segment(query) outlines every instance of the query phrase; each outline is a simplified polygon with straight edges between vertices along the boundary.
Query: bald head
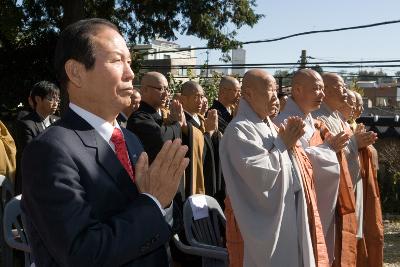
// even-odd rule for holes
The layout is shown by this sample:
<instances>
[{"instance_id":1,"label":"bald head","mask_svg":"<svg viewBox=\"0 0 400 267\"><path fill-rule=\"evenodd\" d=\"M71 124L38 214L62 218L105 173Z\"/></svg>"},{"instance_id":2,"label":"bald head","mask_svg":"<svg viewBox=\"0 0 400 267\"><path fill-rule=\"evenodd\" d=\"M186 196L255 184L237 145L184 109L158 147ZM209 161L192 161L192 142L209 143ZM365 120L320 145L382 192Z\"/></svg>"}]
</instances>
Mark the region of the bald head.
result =
<instances>
[{"instance_id":1,"label":"bald head","mask_svg":"<svg viewBox=\"0 0 400 267\"><path fill-rule=\"evenodd\" d=\"M182 84L181 93L182 96L190 96L195 94L198 92L203 90L201 86L197 82L193 81L188 81Z\"/></svg>"},{"instance_id":2,"label":"bald head","mask_svg":"<svg viewBox=\"0 0 400 267\"><path fill-rule=\"evenodd\" d=\"M192 81L186 81L182 86L181 96L180 99L182 103L184 110L192 115L195 115L200 113L203 103L204 94L203 89L199 83Z\"/></svg>"},{"instance_id":3,"label":"bald head","mask_svg":"<svg viewBox=\"0 0 400 267\"><path fill-rule=\"evenodd\" d=\"M276 85L274 77L270 74L260 69L252 69L245 73L242 84L242 89L243 97L253 110L260 118L264 120L268 116L273 113L274 109L274 103L277 97L276 92Z\"/></svg>"},{"instance_id":4,"label":"bald head","mask_svg":"<svg viewBox=\"0 0 400 267\"><path fill-rule=\"evenodd\" d=\"M324 84L322 78L319 73L311 69L301 69L296 72L293 77L292 82L292 97L294 101L304 113L306 115L315 110L319 109L323 99L325 95L324 92Z\"/></svg>"},{"instance_id":5,"label":"bald head","mask_svg":"<svg viewBox=\"0 0 400 267\"><path fill-rule=\"evenodd\" d=\"M338 110L343 104L346 100L345 84L344 81L341 76L335 73L324 73L322 76L325 89L325 95L324 102L333 110Z\"/></svg>"},{"instance_id":6,"label":"bald head","mask_svg":"<svg viewBox=\"0 0 400 267\"><path fill-rule=\"evenodd\" d=\"M354 114L354 118L356 119L360 117L364 109L363 105L363 101L362 97L359 93L354 91L355 96L356 98L356 102Z\"/></svg>"},{"instance_id":7,"label":"bald head","mask_svg":"<svg viewBox=\"0 0 400 267\"><path fill-rule=\"evenodd\" d=\"M142 101L153 107L156 110L162 107L165 107L169 97L168 81L163 74L156 72L148 72L142 77L141 84Z\"/></svg>"},{"instance_id":8,"label":"bald head","mask_svg":"<svg viewBox=\"0 0 400 267\"><path fill-rule=\"evenodd\" d=\"M233 105L235 105L238 101L240 97L240 85L239 81L235 78L230 76L224 76L223 78L222 76L220 83L219 82L218 101L220 102L226 107Z\"/></svg>"},{"instance_id":9,"label":"bald head","mask_svg":"<svg viewBox=\"0 0 400 267\"><path fill-rule=\"evenodd\" d=\"M157 86L161 84L161 82L165 80L166 82L166 79L164 75L158 72L148 72L143 75L141 82L141 86L149 86L147 85L153 86Z\"/></svg>"},{"instance_id":10,"label":"bald head","mask_svg":"<svg viewBox=\"0 0 400 267\"><path fill-rule=\"evenodd\" d=\"M346 102L343 102L341 106L338 109L338 111L342 114L346 121L353 119L354 115L356 99L354 92L348 89L345 89L346 93Z\"/></svg>"}]
</instances>

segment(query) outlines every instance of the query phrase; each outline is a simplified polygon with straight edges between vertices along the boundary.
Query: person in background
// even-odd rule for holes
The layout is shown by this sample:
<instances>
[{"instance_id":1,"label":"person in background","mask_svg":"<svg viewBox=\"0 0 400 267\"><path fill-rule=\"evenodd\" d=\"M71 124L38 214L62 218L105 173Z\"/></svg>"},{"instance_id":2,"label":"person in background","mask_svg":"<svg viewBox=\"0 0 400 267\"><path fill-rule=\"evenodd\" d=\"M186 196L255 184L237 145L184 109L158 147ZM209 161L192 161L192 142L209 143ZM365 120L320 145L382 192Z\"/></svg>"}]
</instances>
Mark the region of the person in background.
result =
<instances>
[{"instance_id":1,"label":"person in background","mask_svg":"<svg viewBox=\"0 0 400 267\"><path fill-rule=\"evenodd\" d=\"M15 193L19 195L22 191L21 178L21 168L20 166L23 152L26 146L36 137L52 124L60 118L54 115L57 110L60 99L59 100L60 93L59 89L55 84L48 81L42 81L35 84L31 90L30 97L32 104L32 111L21 118L17 120L15 127L16 138L15 138L17 149L17 170L15 182Z\"/></svg>"},{"instance_id":2,"label":"person in background","mask_svg":"<svg viewBox=\"0 0 400 267\"><path fill-rule=\"evenodd\" d=\"M117 118L118 123L123 127L126 128L126 126L128 119L132 113L136 111L139 107L140 106L141 96L137 88L133 88L133 93L131 97L131 104L121 112L120 113Z\"/></svg>"}]
</instances>

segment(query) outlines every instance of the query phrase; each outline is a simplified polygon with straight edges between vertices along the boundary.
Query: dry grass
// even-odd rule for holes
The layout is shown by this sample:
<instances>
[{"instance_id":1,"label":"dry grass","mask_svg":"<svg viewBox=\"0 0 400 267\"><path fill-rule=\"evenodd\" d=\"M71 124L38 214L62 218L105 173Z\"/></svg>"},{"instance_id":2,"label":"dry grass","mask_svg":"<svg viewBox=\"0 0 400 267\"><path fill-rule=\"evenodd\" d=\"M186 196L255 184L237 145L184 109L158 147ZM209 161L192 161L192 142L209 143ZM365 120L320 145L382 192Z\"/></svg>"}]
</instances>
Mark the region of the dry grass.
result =
<instances>
[{"instance_id":1,"label":"dry grass","mask_svg":"<svg viewBox=\"0 0 400 267\"><path fill-rule=\"evenodd\" d=\"M388 221L390 220L385 220L384 223L384 234L385 232L384 241L384 265L385 267L389 267L400 266L400 220Z\"/></svg>"}]
</instances>

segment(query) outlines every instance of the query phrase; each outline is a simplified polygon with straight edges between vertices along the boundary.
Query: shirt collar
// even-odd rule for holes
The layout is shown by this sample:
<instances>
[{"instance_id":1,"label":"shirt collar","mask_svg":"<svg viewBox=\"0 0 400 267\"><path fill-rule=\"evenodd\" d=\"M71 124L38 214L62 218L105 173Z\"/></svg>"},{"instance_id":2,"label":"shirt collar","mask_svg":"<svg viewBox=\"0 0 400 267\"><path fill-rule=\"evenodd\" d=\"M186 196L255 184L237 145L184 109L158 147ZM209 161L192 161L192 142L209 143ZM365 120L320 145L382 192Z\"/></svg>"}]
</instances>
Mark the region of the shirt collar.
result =
<instances>
[{"instance_id":1,"label":"shirt collar","mask_svg":"<svg viewBox=\"0 0 400 267\"><path fill-rule=\"evenodd\" d=\"M94 114L82 108L71 102L70 101L69 106L70 108L87 122L94 128L107 143L109 143L113 132L115 127L116 128L121 129L118 123L114 119L114 126L105 120Z\"/></svg>"}]
</instances>

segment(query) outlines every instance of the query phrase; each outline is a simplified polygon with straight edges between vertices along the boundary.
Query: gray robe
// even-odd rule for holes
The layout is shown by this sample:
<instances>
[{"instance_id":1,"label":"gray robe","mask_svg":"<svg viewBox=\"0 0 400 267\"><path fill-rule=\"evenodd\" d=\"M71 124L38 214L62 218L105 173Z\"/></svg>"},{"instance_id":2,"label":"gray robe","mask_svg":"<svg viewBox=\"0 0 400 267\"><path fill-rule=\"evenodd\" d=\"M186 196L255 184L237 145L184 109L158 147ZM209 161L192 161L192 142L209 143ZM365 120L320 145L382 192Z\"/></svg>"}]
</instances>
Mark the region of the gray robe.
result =
<instances>
[{"instance_id":1,"label":"gray robe","mask_svg":"<svg viewBox=\"0 0 400 267\"><path fill-rule=\"evenodd\" d=\"M288 266L292 267L303 266L315 266L315 262L308 224L307 208L302 187L302 180L297 178L296 167L293 165L285 145L277 133L271 121L268 118L268 124L264 123L251 108L245 100L241 99L237 116L231 122L226 129L220 145L221 163L225 179L227 191L244 241L244 266Z\"/></svg>"},{"instance_id":2,"label":"gray robe","mask_svg":"<svg viewBox=\"0 0 400 267\"><path fill-rule=\"evenodd\" d=\"M360 165L358 151L358 147L356 139L354 135L350 139L348 146L344 148L344 152L347 160L349 171L351 178L352 178L353 188L355 195L356 206L355 209L357 220L357 238L361 239L363 235L363 193L362 178L360 172ZM319 119L325 122L328 128L333 134L337 134L344 130L343 124L349 125L344 120L341 114L337 111L332 111L324 102L319 109L312 114Z\"/></svg>"},{"instance_id":3,"label":"gray robe","mask_svg":"<svg viewBox=\"0 0 400 267\"><path fill-rule=\"evenodd\" d=\"M324 234L330 265L334 259L335 235L335 215L338 193L340 174L340 166L335 152L331 149L329 145L325 143L317 146L310 146L309 142L315 131L314 121L311 114L305 115L291 97L289 97L284 109L273 121L278 125L284 122L290 116L297 116L302 118L305 124L305 133L300 139L301 144L312 164L316 191L318 209Z\"/></svg>"}]
</instances>

